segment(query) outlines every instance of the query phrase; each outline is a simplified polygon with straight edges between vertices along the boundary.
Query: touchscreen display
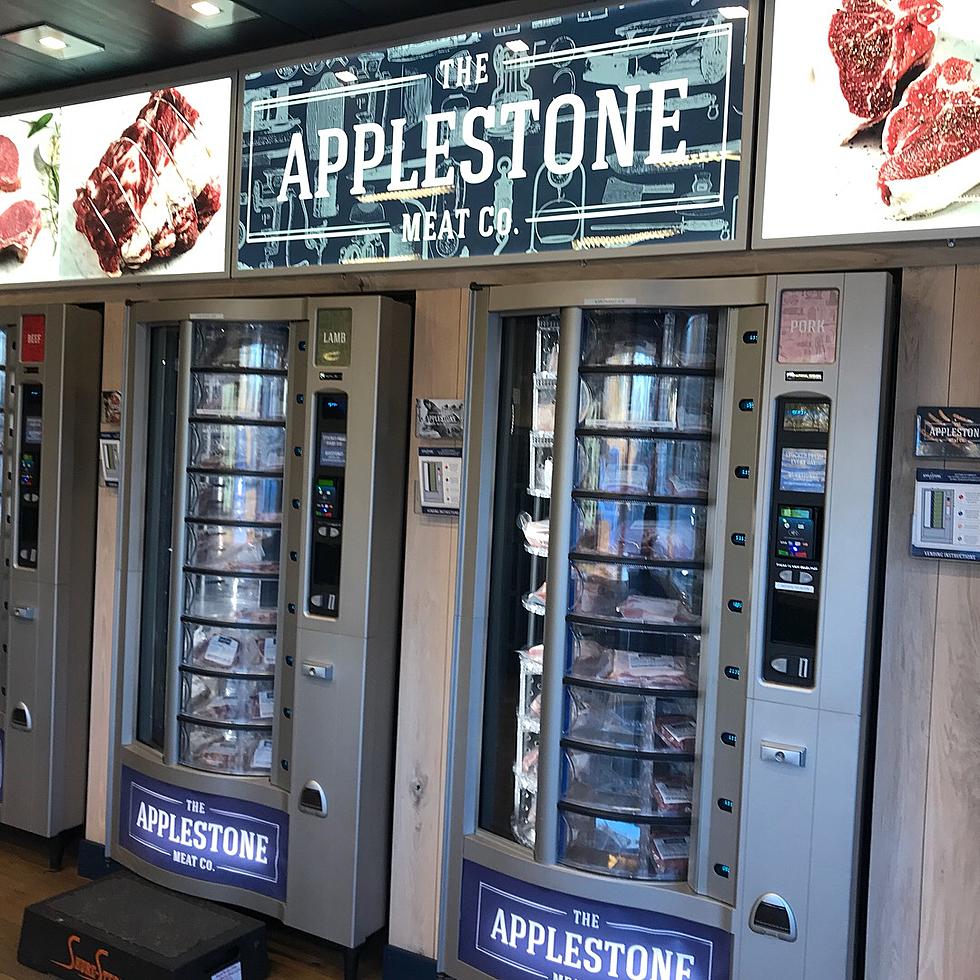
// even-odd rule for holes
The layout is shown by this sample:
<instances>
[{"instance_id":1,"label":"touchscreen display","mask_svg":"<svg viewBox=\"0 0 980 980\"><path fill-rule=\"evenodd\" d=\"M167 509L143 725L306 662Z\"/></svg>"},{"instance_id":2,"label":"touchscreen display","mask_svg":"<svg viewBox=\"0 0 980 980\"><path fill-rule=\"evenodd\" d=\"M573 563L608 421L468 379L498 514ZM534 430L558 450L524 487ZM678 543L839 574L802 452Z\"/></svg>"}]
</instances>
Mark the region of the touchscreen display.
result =
<instances>
[{"instance_id":1,"label":"touchscreen display","mask_svg":"<svg viewBox=\"0 0 980 980\"><path fill-rule=\"evenodd\" d=\"M319 459L319 465L343 468L346 463L346 447L347 437L345 433L327 432L322 432L320 436Z\"/></svg>"},{"instance_id":2,"label":"touchscreen display","mask_svg":"<svg viewBox=\"0 0 980 980\"><path fill-rule=\"evenodd\" d=\"M824 449L793 448L782 449L780 472L780 489L784 491L810 493L825 493L828 451Z\"/></svg>"},{"instance_id":3,"label":"touchscreen display","mask_svg":"<svg viewBox=\"0 0 980 980\"><path fill-rule=\"evenodd\" d=\"M24 420L24 441L30 443L40 443L42 440L42 419L38 416L26 416Z\"/></svg>"},{"instance_id":4,"label":"touchscreen display","mask_svg":"<svg viewBox=\"0 0 980 980\"><path fill-rule=\"evenodd\" d=\"M785 402L783 416L783 430L798 432L816 432L825 433L829 432L830 416L830 405L826 402Z\"/></svg>"}]
</instances>

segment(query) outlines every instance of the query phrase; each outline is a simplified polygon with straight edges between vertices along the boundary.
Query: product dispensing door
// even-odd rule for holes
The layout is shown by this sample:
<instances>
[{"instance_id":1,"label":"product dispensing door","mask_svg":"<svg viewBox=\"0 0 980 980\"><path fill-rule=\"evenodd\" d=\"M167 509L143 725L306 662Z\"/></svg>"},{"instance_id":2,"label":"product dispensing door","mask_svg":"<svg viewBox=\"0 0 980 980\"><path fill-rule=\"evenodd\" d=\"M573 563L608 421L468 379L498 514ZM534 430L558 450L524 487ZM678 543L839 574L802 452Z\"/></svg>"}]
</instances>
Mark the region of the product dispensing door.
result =
<instances>
[{"instance_id":1,"label":"product dispensing door","mask_svg":"<svg viewBox=\"0 0 980 980\"><path fill-rule=\"evenodd\" d=\"M3 427L1 470L3 479L2 512L3 564L0 574L2 609L0 657L0 823L52 839L84 822L89 711L99 418L102 320L99 313L70 306L46 306L0 311L0 339Z\"/></svg>"},{"instance_id":2,"label":"product dispensing door","mask_svg":"<svg viewBox=\"0 0 980 980\"><path fill-rule=\"evenodd\" d=\"M461 550L456 703L441 969L458 980L527 978L670 980L847 980L855 976L867 703L874 649L884 373L890 334L892 282L886 273L690 282L583 283L478 292L473 336Z\"/></svg>"},{"instance_id":3,"label":"product dispensing door","mask_svg":"<svg viewBox=\"0 0 980 980\"><path fill-rule=\"evenodd\" d=\"M353 951L386 922L393 723L400 606L412 311L386 298L351 298L134 307L129 333L124 462L124 570L121 582L121 681L114 771L112 857L150 879L193 894L256 909Z\"/></svg>"}]
</instances>

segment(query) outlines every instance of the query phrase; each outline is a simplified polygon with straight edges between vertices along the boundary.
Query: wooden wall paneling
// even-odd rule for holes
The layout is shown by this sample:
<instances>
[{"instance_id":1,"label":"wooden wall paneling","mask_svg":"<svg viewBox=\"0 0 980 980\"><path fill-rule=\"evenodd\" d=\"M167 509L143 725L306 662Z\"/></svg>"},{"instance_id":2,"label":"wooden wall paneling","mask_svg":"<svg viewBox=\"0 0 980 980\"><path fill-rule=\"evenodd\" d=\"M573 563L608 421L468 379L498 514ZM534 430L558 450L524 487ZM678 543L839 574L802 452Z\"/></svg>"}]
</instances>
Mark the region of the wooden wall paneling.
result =
<instances>
[{"instance_id":1,"label":"wooden wall paneling","mask_svg":"<svg viewBox=\"0 0 980 980\"><path fill-rule=\"evenodd\" d=\"M410 443L401 652L401 666L397 734L389 944L433 959L437 954L438 934L451 667L453 646L458 520L420 514L417 503L417 440L413 423ZM417 293L414 344L413 404L416 397L464 398L470 296L466 290L449 289Z\"/></svg>"},{"instance_id":2,"label":"wooden wall paneling","mask_svg":"<svg viewBox=\"0 0 980 980\"><path fill-rule=\"evenodd\" d=\"M110 699L115 611L118 489L101 485L101 476L97 500L96 566L95 571L87 799L85 838L100 845L106 843L107 797L110 733ZM120 302L105 305L103 336L102 390L122 390L124 333L126 321L126 306Z\"/></svg>"},{"instance_id":3,"label":"wooden wall paneling","mask_svg":"<svg viewBox=\"0 0 980 980\"><path fill-rule=\"evenodd\" d=\"M939 573L936 562L914 559L908 554L916 462L913 447L916 408L922 404L944 404L947 398L956 273L952 266L939 269L908 269L903 276L887 550L870 872L867 953L867 980L917 980L923 839L925 816L936 608Z\"/></svg>"},{"instance_id":4,"label":"wooden wall paneling","mask_svg":"<svg viewBox=\"0 0 980 980\"><path fill-rule=\"evenodd\" d=\"M980 902L980 852L975 844L980 837L980 629L980 568L968 562L941 562L939 574L928 786L923 863L922 908L918 964L920 980L948 980L980 976L976 915ZM980 405L980 324L975 313L980 291L980 267L957 268L949 393L949 405ZM945 468L976 469L950 461Z\"/></svg>"}]
</instances>

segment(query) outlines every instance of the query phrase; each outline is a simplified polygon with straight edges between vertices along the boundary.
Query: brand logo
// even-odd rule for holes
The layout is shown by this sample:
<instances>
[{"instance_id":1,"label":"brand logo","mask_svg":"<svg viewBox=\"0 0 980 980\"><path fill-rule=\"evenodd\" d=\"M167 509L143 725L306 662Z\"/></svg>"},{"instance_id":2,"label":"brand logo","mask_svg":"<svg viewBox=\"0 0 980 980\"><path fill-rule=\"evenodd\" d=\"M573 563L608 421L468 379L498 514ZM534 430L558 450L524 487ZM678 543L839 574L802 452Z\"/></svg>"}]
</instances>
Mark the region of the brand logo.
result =
<instances>
[{"instance_id":1,"label":"brand logo","mask_svg":"<svg viewBox=\"0 0 980 980\"><path fill-rule=\"evenodd\" d=\"M99 948L94 955L94 960L87 960L76 954L75 948L81 941L81 937L74 934L68 937L67 946L68 960L63 963L52 960L54 966L63 969L68 970L87 980L121 980L118 976L104 968L103 961L108 958L110 954L106 948Z\"/></svg>"}]
</instances>

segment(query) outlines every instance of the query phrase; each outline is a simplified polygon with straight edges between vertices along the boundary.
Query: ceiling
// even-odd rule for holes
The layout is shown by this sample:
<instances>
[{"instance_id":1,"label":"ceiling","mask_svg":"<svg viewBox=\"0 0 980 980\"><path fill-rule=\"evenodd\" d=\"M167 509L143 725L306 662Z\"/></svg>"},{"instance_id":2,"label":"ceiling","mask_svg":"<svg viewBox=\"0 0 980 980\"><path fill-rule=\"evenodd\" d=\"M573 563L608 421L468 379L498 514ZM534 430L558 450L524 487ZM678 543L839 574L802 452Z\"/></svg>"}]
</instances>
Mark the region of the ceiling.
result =
<instances>
[{"instance_id":1,"label":"ceiling","mask_svg":"<svg viewBox=\"0 0 980 980\"><path fill-rule=\"evenodd\" d=\"M0 39L0 99L31 95L82 83L171 68L189 64L382 25L416 17L483 6L490 0L413 0L410 6L387 0L245 0L245 4L261 17L221 29L207 30L146 0L0 0L0 34L44 23L106 46L104 52L65 63Z\"/></svg>"}]
</instances>

